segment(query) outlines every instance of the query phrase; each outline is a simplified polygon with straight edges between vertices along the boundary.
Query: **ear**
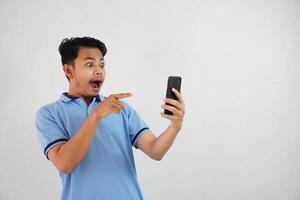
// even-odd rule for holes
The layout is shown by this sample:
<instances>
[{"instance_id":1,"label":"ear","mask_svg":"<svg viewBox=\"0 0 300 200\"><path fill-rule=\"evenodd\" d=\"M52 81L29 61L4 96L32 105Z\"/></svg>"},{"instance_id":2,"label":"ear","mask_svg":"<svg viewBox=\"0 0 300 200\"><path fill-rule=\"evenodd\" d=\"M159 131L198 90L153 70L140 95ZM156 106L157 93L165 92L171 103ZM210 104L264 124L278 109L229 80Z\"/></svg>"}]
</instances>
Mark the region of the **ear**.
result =
<instances>
[{"instance_id":1,"label":"ear","mask_svg":"<svg viewBox=\"0 0 300 200\"><path fill-rule=\"evenodd\" d=\"M70 79L72 79L74 76L74 70L73 66L68 64L64 64L63 67L64 72L66 76Z\"/></svg>"}]
</instances>

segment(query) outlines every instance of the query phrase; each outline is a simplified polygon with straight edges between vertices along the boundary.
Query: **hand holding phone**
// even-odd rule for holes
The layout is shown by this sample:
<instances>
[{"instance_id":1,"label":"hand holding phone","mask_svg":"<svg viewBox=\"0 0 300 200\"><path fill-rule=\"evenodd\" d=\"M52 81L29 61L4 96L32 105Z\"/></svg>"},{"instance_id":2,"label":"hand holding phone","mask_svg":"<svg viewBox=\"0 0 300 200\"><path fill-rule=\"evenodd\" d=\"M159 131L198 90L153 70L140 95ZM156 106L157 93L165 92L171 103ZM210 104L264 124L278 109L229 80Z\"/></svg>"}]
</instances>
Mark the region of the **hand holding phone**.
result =
<instances>
[{"instance_id":1,"label":"hand holding phone","mask_svg":"<svg viewBox=\"0 0 300 200\"><path fill-rule=\"evenodd\" d=\"M169 76L168 79L166 95L166 98L175 99L173 100L178 100L177 96L175 94L172 90L172 88L175 88L179 93L180 91L182 78L178 76ZM164 109L164 113L169 115L173 115L173 113L171 111ZM165 104L173 106L171 104L167 103Z\"/></svg>"}]
</instances>

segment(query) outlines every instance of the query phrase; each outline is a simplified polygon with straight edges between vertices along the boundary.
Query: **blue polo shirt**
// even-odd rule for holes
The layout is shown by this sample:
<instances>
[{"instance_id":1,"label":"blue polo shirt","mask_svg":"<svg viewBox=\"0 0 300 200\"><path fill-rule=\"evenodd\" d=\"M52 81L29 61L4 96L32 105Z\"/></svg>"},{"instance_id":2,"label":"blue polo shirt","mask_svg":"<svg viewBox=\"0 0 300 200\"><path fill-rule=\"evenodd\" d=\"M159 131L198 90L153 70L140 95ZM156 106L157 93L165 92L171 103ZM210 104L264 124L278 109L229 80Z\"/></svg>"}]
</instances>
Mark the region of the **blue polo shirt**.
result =
<instances>
[{"instance_id":1,"label":"blue polo shirt","mask_svg":"<svg viewBox=\"0 0 300 200\"><path fill-rule=\"evenodd\" d=\"M62 184L62 189L61 200L139 200L143 199L142 193L138 183L132 148L133 145L136 149L136 144L140 136L149 129L145 122L141 119L136 111L124 101L120 101L126 106L118 113L111 113L101 119L97 128L92 142L84 158L74 169L71 173L67 175L59 171ZM87 105L83 98L69 96L67 93L63 93L58 101L45 105L36 112L36 123L37 131L44 153L47 158L48 151L57 144L65 143L74 136L88 116L90 112L104 100L108 97L100 95L94 97L90 105Z\"/></svg>"}]
</instances>

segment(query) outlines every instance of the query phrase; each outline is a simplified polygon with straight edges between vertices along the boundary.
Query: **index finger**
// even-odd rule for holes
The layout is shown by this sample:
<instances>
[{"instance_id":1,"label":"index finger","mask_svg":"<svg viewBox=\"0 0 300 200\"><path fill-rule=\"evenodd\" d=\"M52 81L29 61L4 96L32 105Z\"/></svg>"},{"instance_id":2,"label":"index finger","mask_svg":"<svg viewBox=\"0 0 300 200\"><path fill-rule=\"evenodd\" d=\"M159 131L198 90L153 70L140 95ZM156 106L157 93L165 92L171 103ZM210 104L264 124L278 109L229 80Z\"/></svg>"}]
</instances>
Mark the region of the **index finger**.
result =
<instances>
[{"instance_id":1,"label":"index finger","mask_svg":"<svg viewBox=\"0 0 300 200\"><path fill-rule=\"evenodd\" d=\"M177 97L179 102L183 104L184 104L184 102L182 96L180 92L174 88L172 88L172 90L175 94Z\"/></svg>"},{"instance_id":2,"label":"index finger","mask_svg":"<svg viewBox=\"0 0 300 200\"><path fill-rule=\"evenodd\" d=\"M129 97L133 95L133 93L129 92L128 93L124 93L114 94L112 95L118 99L121 99Z\"/></svg>"}]
</instances>

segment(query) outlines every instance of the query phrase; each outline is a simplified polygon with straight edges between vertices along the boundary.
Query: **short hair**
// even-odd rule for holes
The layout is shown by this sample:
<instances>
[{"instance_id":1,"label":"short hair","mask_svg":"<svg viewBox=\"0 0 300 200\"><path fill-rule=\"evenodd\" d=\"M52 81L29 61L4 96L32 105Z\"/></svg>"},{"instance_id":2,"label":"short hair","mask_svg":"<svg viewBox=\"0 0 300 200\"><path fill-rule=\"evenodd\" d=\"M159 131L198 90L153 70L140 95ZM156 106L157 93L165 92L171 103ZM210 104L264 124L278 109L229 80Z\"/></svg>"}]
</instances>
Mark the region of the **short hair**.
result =
<instances>
[{"instance_id":1,"label":"short hair","mask_svg":"<svg viewBox=\"0 0 300 200\"><path fill-rule=\"evenodd\" d=\"M62 65L66 64L70 64L70 65L74 64L74 60L77 58L79 49L82 48L98 48L101 52L104 57L107 53L107 49L104 43L97 39L90 37L72 37L70 38L64 38L60 44L58 49L61 56L61 59ZM68 76L67 79L69 80Z\"/></svg>"}]
</instances>

